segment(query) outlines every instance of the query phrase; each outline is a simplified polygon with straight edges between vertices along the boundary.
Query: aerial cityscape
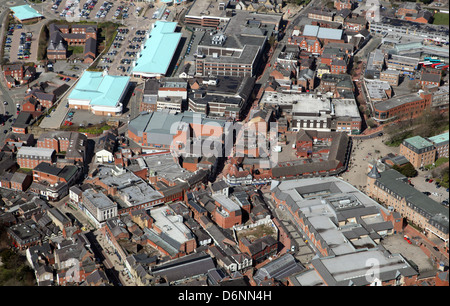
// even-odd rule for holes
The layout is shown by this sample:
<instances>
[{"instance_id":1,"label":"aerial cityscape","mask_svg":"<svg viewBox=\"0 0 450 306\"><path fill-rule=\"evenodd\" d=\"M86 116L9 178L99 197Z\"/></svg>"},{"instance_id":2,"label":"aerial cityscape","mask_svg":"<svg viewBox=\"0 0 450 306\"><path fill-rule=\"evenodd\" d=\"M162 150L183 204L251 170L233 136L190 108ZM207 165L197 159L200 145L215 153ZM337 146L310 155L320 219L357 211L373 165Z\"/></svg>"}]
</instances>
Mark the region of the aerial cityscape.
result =
<instances>
[{"instance_id":1,"label":"aerial cityscape","mask_svg":"<svg viewBox=\"0 0 450 306\"><path fill-rule=\"evenodd\" d=\"M1 0L0 11L0 286L180 286L225 288L323 286L449 286L449 0ZM241 294L225 292L221 300L265 300L251 290ZM188 291L177 300L213 301L214 295L192 295Z\"/></svg>"}]
</instances>

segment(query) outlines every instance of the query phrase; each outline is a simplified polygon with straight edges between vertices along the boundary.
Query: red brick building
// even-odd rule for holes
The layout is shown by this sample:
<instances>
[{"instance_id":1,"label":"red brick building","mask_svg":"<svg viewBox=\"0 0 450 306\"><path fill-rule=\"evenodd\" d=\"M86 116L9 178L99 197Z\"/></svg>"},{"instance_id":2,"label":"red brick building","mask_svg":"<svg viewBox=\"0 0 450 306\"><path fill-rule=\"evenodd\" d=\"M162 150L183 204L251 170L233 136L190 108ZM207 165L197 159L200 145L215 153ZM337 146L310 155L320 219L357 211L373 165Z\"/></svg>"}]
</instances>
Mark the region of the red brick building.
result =
<instances>
[{"instance_id":1,"label":"red brick building","mask_svg":"<svg viewBox=\"0 0 450 306\"><path fill-rule=\"evenodd\" d=\"M9 88L22 85L31 82L34 78L36 73L36 69L32 66L26 66L19 64L13 64L9 65L4 65L3 68L4 77L8 87Z\"/></svg>"},{"instance_id":2,"label":"red brick building","mask_svg":"<svg viewBox=\"0 0 450 306\"><path fill-rule=\"evenodd\" d=\"M29 147L22 146L18 151L16 156L17 162L21 168L27 168L32 169L36 167L39 163L43 162L47 162L51 164L56 163L56 158L55 151L52 149Z\"/></svg>"},{"instance_id":3,"label":"red brick building","mask_svg":"<svg viewBox=\"0 0 450 306\"><path fill-rule=\"evenodd\" d=\"M262 262L268 258L275 255L278 250L278 241L271 236L265 236L250 242L247 238L243 237L239 239L239 249L244 253L248 254L252 258L253 264L257 264Z\"/></svg>"},{"instance_id":4,"label":"red brick building","mask_svg":"<svg viewBox=\"0 0 450 306\"><path fill-rule=\"evenodd\" d=\"M334 3L334 9L335 7L338 11L344 9L348 9L352 10L354 8L354 4L353 0L335 0Z\"/></svg>"}]
</instances>

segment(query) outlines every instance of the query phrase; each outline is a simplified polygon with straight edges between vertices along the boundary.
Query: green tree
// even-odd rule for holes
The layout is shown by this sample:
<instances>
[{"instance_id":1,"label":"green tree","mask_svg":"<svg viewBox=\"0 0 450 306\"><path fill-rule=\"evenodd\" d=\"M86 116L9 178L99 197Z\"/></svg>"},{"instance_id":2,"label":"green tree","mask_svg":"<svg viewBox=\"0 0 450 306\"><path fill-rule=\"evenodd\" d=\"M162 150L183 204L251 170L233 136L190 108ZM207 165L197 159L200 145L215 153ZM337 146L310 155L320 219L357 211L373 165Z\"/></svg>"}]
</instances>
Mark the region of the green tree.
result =
<instances>
[{"instance_id":1,"label":"green tree","mask_svg":"<svg viewBox=\"0 0 450 306\"><path fill-rule=\"evenodd\" d=\"M417 171L411 163L407 163L406 165L401 167L397 165L394 165L393 168L395 170L407 177L413 177L417 176Z\"/></svg>"}]
</instances>

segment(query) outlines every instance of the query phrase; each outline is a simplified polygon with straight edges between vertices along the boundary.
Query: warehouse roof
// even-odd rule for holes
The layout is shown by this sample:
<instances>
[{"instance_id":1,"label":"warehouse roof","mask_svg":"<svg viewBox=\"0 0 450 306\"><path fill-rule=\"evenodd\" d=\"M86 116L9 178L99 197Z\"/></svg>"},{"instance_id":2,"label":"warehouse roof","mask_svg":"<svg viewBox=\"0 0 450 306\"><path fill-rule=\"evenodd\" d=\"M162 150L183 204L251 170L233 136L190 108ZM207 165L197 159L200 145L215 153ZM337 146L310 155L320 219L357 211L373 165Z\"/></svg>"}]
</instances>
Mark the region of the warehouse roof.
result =
<instances>
[{"instance_id":1,"label":"warehouse roof","mask_svg":"<svg viewBox=\"0 0 450 306\"><path fill-rule=\"evenodd\" d=\"M20 20L25 20L35 18L44 17L29 5L22 5L20 6L15 6L10 8L13 12L15 17Z\"/></svg>"},{"instance_id":2,"label":"warehouse roof","mask_svg":"<svg viewBox=\"0 0 450 306\"><path fill-rule=\"evenodd\" d=\"M116 76L108 75L103 72L85 71L82 75L77 84L70 94L68 98L76 100L85 100L90 101L90 105L111 106L115 107L118 103L129 83L131 77L123 76Z\"/></svg>"},{"instance_id":3,"label":"warehouse roof","mask_svg":"<svg viewBox=\"0 0 450 306\"><path fill-rule=\"evenodd\" d=\"M160 74L164 75L167 71L181 38L182 33L176 33L175 31L177 24L176 22L157 21L144 45L144 47L133 69L133 73L139 74L143 74L147 73L152 74Z\"/></svg>"}]
</instances>

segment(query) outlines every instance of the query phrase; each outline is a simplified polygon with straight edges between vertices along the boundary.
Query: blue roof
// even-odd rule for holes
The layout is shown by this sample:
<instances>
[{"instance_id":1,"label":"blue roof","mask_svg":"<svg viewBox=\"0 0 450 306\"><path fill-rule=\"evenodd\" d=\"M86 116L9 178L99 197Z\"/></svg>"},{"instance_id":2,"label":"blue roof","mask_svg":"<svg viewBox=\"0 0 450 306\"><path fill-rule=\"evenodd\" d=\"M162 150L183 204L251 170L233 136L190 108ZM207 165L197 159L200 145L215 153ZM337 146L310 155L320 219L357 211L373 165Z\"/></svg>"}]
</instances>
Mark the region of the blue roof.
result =
<instances>
[{"instance_id":1,"label":"blue roof","mask_svg":"<svg viewBox=\"0 0 450 306\"><path fill-rule=\"evenodd\" d=\"M438 145L442 143L448 143L449 141L449 132L448 132L441 134L431 137L428 138L430 141Z\"/></svg>"},{"instance_id":2,"label":"blue roof","mask_svg":"<svg viewBox=\"0 0 450 306\"><path fill-rule=\"evenodd\" d=\"M138 59L133 69L133 73L139 73L160 74L164 75L166 73L175 52L177 48L182 35L183 34L174 32L178 23L174 22L157 21L154 25L149 37L146 41Z\"/></svg>"},{"instance_id":3,"label":"blue roof","mask_svg":"<svg viewBox=\"0 0 450 306\"><path fill-rule=\"evenodd\" d=\"M304 26L303 35L306 36L311 36L316 37L319 29L319 26L311 25L306 25Z\"/></svg>"},{"instance_id":4,"label":"blue roof","mask_svg":"<svg viewBox=\"0 0 450 306\"><path fill-rule=\"evenodd\" d=\"M129 82L130 77L126 76L121 76L103 75L103 72L85 71L79 80L77 84L68 97L69 99L84 100L90 101L90 105L109 106L115 107L120 99Z\"/></svg>"},{"instance_id":5,"label":"blue roof","mask_svg":"<svg viewBox=\"0 0 450 306\"><path fill-rule=\"evenodd\" d=\"M13 12L15 17L20 20L25 20L40 17L44 17L29 5L22 5L20 6L15 6L10 8Z\"/></svg>"},{"instance_id":6,"label":"blue roof","mask_svg":"<svg viewBox=\"0 0 450 306\"><path fill-rule=\"evenodd\" d=\"M304 26L303 35L306 36L310 36L317 37L323 39L333 39L340 40L342 37L343 30L342 29L338 29L324 28L318 26L312 25L306 25Z\"/></svg>"}]
</instances>

